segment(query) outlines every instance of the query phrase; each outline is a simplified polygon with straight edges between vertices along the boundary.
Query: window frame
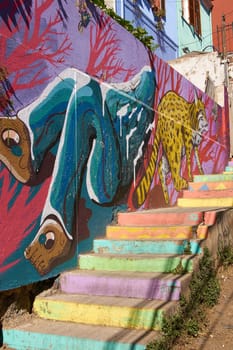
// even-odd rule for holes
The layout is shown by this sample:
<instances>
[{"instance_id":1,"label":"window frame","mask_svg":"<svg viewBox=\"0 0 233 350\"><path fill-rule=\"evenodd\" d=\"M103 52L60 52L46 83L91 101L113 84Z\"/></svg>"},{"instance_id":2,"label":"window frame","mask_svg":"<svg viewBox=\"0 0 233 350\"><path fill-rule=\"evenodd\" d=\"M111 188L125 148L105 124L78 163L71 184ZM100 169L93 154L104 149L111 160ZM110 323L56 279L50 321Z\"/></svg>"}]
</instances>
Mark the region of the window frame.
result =
<instances>
[{"instance_id":1,"label":"window frame","mask_svg":"<svg viewBox=\"0 0 233 350\"><path fill-rule=\"evenodd\" d=\"M202 34L201 21L201 9L200 0L182 0L182 16L187 23L192 26L195 32L198 36L201 36Z\"/></svg>"}]
</instances>

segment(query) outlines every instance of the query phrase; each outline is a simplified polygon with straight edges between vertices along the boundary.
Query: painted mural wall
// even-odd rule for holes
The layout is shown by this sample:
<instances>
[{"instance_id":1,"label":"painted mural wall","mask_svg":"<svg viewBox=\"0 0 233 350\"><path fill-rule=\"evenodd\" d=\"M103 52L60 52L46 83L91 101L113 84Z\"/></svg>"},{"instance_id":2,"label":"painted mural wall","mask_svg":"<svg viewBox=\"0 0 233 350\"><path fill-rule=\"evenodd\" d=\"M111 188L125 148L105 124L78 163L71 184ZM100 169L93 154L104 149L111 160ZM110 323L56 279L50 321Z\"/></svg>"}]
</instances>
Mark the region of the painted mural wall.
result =
<instances>
[{"instance_id":1,"label":"painted mural wall","mask_svg":"<svg viewBox=\"0 0 233 350\"><path fill-rule=\"evenodd\" d=\"M103 14L92 4L82 1L50 0L18 1L1 1L0 10L0 213L0 290L5 290L57 275L62 271L77 266L78 253L91 249L94 237L104 234L106 225L112 221L119 210L137 210L175 204L181 190L186 187L193 174L218 172L222 171L228 159L229 151L228 118L224 111L163 61L148 51L144 46L110 18Z\"/></svg>"}]
</instances>

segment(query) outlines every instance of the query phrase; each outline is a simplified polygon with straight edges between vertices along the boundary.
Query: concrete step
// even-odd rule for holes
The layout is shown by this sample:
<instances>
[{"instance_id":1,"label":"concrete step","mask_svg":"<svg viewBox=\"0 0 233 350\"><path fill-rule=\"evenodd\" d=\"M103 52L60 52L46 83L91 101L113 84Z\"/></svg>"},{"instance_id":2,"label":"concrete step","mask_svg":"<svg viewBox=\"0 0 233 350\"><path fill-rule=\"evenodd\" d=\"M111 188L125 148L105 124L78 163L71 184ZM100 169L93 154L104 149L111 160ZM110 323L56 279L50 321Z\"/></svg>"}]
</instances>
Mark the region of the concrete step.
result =
<instances>
[{"instance_id":1,"label":"concrete step","mask_svg":"<svg viewBox=\"0 0 233 350\"><path fill-rule=\"evenodd\" d=\"M167 302L154 300L149 300L134 298L130 298L82 295L76 294L69 294L59 293L61 294L43 295L37 296L34 302L33 310L36 315L42 318L61 321L72 322L80 324L99 325L103 326L152 330L157 330L161 328L162 321L165 315L171 314L177 310L179 303L175 301L171 301Z\"/></svg>"},{"instance_id":2,"label":"concrete step","mask_svg":"<svg viewBox=\"0 0 233 350\"><path fill-rule=\"evenodd\" d=\"M231 189L217 190L195 191L183 190L183 194L182 198L204 198L208 199L213 198L233 197L233 188Z\"/></svg>"},{"instance_id":3,"label":"concrete step","mask_svg":"<svg viewBox=\"0 0 233 350\"><path fill-rule=\"evenodd\" d=\"M194 207L192 208L203 206L201 207L207 206L205 207L213 206L211 207L225 208L232 207L233 205L233 197L221 197L217 198L178 198L177 205L181 207Z\"/></svg>"},{"instance_id":4,"label":"concrete step","mask_svg":"<svg viewBox=\"0 0 233 350\"><path fill-rule=\"evenodd\" d=\"M184 271L188 272L192 271L195 267L195 258L197 259L198 256L192 255L162 255L142 254L138 255L134 254L117 255L113 254L79 254L79 268L82 269L92 270L115 271L156 272L169 273L177 270L182 268Z\"/></svg>"},{"instance_id":5,"label":"concrete step","mask_svg":"<svg viewBox=\"0 0 233 350\"><path fill-rule=\"evenodd\" d=\"M138 240L142 239L146 240L170 239L193 239L193 226L182 225L164 226L132 226L108 225L106 228L106 237L109 239L115 239Z\"/></svg>"},{"instance_id":6,"label":"concrete step","mask_svg":"<svg viewBox=\"0 0 233 350\"><path fill-rule=\"evenodd\" d=\"M191 272L183 275L170 274L154 273L128 272L118 271L120 272L93 271L79 270L77 269L72 271L61 274L59 282L60 284L60 290L65 293L74 294L92 295L113 296L147 299L154 299L167 301L172 300L179 300L182 292L183 296L188 290L191 277Z\"/></svg>"},{"instance_id":7,"label":"concrete step","mask_svg":"<svg viewBox=\"0 0 233 350\"><path fill-rule=\"evenodd\" d=\"M117 327L107 327L79 324L72 322L53 321L34 317L34 318L16 326L13 328L3 328L3 340L5 345L12 349L19 350L63 350L105 350L109 349L120 350L144 350L148 343L156 339L160 334L156 331L152 331L136 329L124 329Z\"/></svg>"},{"instance_id":8,"label":"concrete step","mask_svg":"<svg viewBox=\"0 0 233 350\"><path fill-rule=\"evenodd\" d=\"M176 254L184 254L188 250L193 254L200 254L202 250L201 249L201 242L203 241L197 240L170 240L166 239L162 240L117 240L101 238L99 239L95 239L93 243L93 250L95 253L120 254Z\"/></svg>"},{"instance_id":9,"label":"concrete step","mask_svg":"<svg viewBox=\"0 0 233 350\"><path fill-rule=\"evenodd\" d=\"M201 182L189 182L188 190L191 191L203 191L214 190L218 190L233 189L233 181L226 181L208 182L208 183L200 181Z\"/></svg>"},{"instance_id":10,"label":"concrete step","mask_svg":"<svg viewBox=\"0 0 233 350\"><path fill-rule=\"evenodd\" d=\"M217 212L222 209L214 207L186 208L175 206L174 207L155 209L146 210L142 210L137 212L132 212L118 213L117 224L121 226L175 226L179 225L192 226L196 226L204 222L209 226L214 224ZM199 184L197 183L191 183L198 186L196 190L198 190ZM231 189L233 189L233 180L231 183Z\"/></svg>"},{"instance_id":11,"label":"concrete step","mask_svg":"<svg viewBox=\"0 0 233 350\"><path fill-rule=\"evenodd\" d=\"M233 174L206 174L202 175L194 175L193 180L193 182L216 182L229 181L233 181Z\"/></svg>"},{"instance_id":12,"label":"concrete step","mask_svg":"<svg viewBox=\"0 0 233 350\"><path fill-rule=\"evenodd\" d=\"M183 225L187 225L192 226L197 225L203 221L203 215L204 215L203 211L195 209L182 209L178 207L169 207L171 208L156 209L150 210L146 210L135 212L126 212L118 213L117 220L117 224L124 226L146 226L160 226ZM233 187L233 181L232 183L232 189Z\"/></svg>"}]
</instances>

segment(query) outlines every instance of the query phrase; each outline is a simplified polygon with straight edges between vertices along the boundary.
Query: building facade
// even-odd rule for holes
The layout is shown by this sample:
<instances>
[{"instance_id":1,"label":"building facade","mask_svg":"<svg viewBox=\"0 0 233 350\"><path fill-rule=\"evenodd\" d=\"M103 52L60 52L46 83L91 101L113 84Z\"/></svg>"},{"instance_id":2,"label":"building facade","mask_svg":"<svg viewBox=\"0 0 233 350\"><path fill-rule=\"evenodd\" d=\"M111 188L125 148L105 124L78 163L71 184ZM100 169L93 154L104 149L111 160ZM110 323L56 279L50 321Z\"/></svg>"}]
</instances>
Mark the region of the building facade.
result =
<instances>
[{"instance_id":1,"label":"building facade","mask_svg":"<svg viewBox=\"0 0 233 350\"><path fill-rule=\"evenodd\" d=\"M156 0L124 0L120 2L116 1L109 1L108 5L112 6L121 17L132 22L135 26L145 28L148 33L154 38L154 41L158 46L155 51L156 55L167 61L179 57L188 52L199 51L213 51L212 32L212 21L211 17L212 3L210 0L186 0L178 1Z\"/></svg>"},{"instance_id":2,"label":"building facade","mask_svg":"<svg viewBox=\"0 0 233 350\"><path fill-rule=\"evenodd\" d=\"M179 56L181 56L185 53L196 51L200 51L205 52L213 50L212 31L212 17L211 13L212 7L212 2L209 0L183 0L176 2L177 6L178 26L178 38Z\"/></svg>"},{"instance_id":3,"label":"building facade","mask_svg":"<svg viewBox=\"0 0 233 350\"><path fill-rule=\"evenodd\" d=\"M232 1L213 0L212 22L213 34L213 43L218 52L222 53L223 55L229 53L233 53L233 5Z\"/></svg>"}]
</instances>

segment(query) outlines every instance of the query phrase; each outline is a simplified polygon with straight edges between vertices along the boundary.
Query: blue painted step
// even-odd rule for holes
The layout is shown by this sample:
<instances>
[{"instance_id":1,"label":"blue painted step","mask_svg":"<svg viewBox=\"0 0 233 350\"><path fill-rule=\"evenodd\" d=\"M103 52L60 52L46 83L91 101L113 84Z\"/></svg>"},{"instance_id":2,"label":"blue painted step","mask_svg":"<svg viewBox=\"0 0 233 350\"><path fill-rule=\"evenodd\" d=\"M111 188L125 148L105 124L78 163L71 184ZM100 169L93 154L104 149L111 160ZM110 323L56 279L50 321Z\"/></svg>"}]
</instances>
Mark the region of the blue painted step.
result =
<instances>
[{"instance_id":1,"label":"blue painted step","mask_svg":"<svg viewBox=\"0 0 233 350\"><path fill-rule=\"evenodd\" d=\"M191 254L200 254L202 250L201 247L201 240L190 240L192 241L184 240L150 240L152 241L144 240L112 240L102 238L104 239L95 239L93 245L93 249L95 253L121 254L184 254L187 249L191 248Z\"/></svg>"}]
</instances>

